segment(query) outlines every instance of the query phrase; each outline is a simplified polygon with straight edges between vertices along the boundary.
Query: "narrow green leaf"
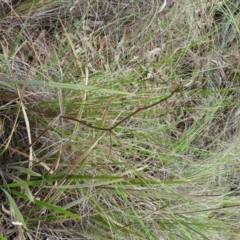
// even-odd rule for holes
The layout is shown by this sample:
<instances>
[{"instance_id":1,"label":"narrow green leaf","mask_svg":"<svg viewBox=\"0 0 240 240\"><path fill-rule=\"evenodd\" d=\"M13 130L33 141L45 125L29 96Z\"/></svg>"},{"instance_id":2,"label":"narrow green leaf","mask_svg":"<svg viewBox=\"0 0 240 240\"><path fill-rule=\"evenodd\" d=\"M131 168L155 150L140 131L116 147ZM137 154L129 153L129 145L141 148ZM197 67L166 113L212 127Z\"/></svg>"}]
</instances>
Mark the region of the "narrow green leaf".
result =
<instances>
[{"instance_id":1,"label":"narrow green leaf","mask_svg":"<svg viewBox=\"0 0 240 240\"><path fill-rule=\"evenodd\" d=\"M45 202L35 199L34 202L39 205L47 208L55 212L61 213L62 214L68 217L76 219L81 219L81 217L80 216L76 214L66 210L61 207L59 207L55 205Z\"/></svg>"},{"instance_id":2,"label":"narrow green leaf","mask_svg":"<svg viewBox=\"0 0 240 240\"><path fill-rule=\"evenodd\" d=\"M41 206L51 210L55 212L63 214L66 217L64 218L68 217L77 219L81 219L81 217L79 215L66 210L61 207L59 207L55 205L45 202L44 202L40 200L34 199L34 203L35 203ZM26 200L28 200L28 196L19 192L18 192L14 190L12 190L12 193ZM62 216L61 217L62 219Z\"/></svg>"},{"instance_id":3,"label":"narrow green leaf","mask_svg":"<svg viewBox=\"0 0 240 240\"><path fill-rule=\"evenodd\" d=\"M39 177L43 176L42 175L36 172L35 172L32 170L31 169L18 166L13 166L9 168L20 170L19 171L27 174L28 175Z\"/></svg>"},{"instance_id":4,"label":"narrow green leaf","mask_svg":"<svg viewBox=\"0 0 240 240\"><path fill-rule=\"evenodd\" d=\"M18 221L22 223L24 229L27 230L27 227L23 217L18 207L17 206L17 205L14 200L8 192L4 189L1 190L4 192L8 199L11 207L13 209L14 213L15 214Z\"/></svg>"},{"instance_id":5,"label":"narrow green leaf","mask_svg":"<svg viewBox=\"0 0 240 240\"><path fill-rule=\"evenodd\" d=\"M65 83L51 82L47 82L35 80L29 80L27 83L27 85L32 85L45 86L55 88L67 89L78 90L90 91L107 93L112 94L131 95L133 95L133 93L119 91L111 89L100 88L87 85L83 85L78 83ZM22 81L17 81L17 80L11 83L13 83L21 84L21 85L25 83Z\"/></svg>"},{"instance_id":6,"label":"narrow green leaf","mask_svg":"<svg viewBox=\"0 0 240 240\"><path fill-rule=\"evenodd\" d=\"M87 188L99 186L107 185L118 182L120 182L124 179L116 179L118 180L107 181L91 183L91 182L83 184L68 185L60 186L44 186L44 188L48 188L65 189L74 189Z\"/></svg>"},{"instance_id":7,"label":"narrow green leaf","mask_svg":"<svg viewBox=\"0 0 240 240\"><path fill-rule=\"evenodd\" d=\"M28 181L24 182L25 185L30 186L37 186L42 184L46 181L44 180L36 180L34 181ZM8 189L9 188L13 188L20 187L22 186L22 182L20 181L19 182L13 183L11 183L7 184ZM3 188L4 186L5 185L0 185L0 188Z\"/></svg>"}]
</instances>

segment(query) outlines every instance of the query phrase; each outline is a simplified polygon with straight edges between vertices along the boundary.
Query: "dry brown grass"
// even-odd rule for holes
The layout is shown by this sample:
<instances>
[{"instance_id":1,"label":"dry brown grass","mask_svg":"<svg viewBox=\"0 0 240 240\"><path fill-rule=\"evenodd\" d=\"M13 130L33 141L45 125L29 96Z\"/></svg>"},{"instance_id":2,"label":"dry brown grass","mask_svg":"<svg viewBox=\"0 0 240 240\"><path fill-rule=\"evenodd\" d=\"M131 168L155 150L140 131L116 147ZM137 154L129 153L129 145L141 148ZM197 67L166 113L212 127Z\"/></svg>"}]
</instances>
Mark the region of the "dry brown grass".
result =
<instances>
[{"instance_id":1,"label":"dry brown grass","mask_svg":"<svg viewBox=\"0 0 240 240\"><path fill-rule=\"evenodd\" d=\"M10 199L3 191L0 196L2 205L0 229L3 237L19 239L181 239L238 239L238 181L239 92L239 1L178 1L158 13L162 1L101 1L63 2L35 1L30 12L30 3L24 1L10 11L0 12L0 122L4 131L0 132L1 154L0 158L2 183L1 187L8 191L19 208L27 227L14 227L12 222L21 220ZM110 89L110 94L99 91L86 91L77 88L78 84ZM133 111L159 101L149 110L141 111L128 118ZM165 101L159 100L179 88L178 92ZM131 95L116 95L114 90L135 93ZM67 89L66 84L76 83L76 89ZM49 88L47 82L56 82L56 88ZM124 122L111 129L117 122L125 118ZM59 118L64 114L69 118Z\"/></svg>"}]
</instances>

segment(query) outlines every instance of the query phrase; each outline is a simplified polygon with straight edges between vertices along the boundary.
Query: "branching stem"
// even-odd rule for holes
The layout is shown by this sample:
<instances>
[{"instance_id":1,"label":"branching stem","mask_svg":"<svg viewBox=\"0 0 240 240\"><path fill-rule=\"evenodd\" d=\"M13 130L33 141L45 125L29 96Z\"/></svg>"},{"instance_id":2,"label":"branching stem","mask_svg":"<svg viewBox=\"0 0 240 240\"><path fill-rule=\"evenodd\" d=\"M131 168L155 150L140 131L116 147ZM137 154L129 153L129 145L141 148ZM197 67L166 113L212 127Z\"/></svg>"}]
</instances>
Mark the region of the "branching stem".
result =
<instances>
[{"instance_id":1,"label":"branching stem","mask_svg":"<svg viewBox=\"0 0 240 240\"><path fill-rule=\"evenodd\" d=\"M180 91L180 88L178 87L170 93L167 97L163 98L156 102L146 106L141 106L139 107L133 112L127 116L110 127L104 127L94 126L90 123L87 123L86 121L75 118L68 116L60 116L60 118L66 119L79 122L81 124L86 126L90 128L104 131L108 131L110 132L117 127L130 118L135 115L139 112L153 107L163 102L172 97L175 93Z\"/></svg>"}]
</instances>

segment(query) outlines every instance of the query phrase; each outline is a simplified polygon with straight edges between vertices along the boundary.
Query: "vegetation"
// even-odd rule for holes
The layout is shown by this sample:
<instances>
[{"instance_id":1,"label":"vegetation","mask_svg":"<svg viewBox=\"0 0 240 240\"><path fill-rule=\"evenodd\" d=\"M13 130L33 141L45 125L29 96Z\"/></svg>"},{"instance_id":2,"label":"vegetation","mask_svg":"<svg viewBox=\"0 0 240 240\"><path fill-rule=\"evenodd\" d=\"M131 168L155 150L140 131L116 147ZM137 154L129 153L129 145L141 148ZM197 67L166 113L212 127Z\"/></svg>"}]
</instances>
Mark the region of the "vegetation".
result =
<instances>
[{"instance_id":1,"label":"vegetation","mask_svg":"<svg viewBox=\"0 0 240 240\"><path fill-rule=\"evenodd\" d=\"M239 39L240 27L239 0L208 1L204 0L174 1L159 1L141 0L109 1L105 0L91 1L24 0L20 1L0 1L0 141L1 185L0 198L1 204L0 239L195 239L238 239L239 231L239 141Z\"/></svg>"}]
</instances>

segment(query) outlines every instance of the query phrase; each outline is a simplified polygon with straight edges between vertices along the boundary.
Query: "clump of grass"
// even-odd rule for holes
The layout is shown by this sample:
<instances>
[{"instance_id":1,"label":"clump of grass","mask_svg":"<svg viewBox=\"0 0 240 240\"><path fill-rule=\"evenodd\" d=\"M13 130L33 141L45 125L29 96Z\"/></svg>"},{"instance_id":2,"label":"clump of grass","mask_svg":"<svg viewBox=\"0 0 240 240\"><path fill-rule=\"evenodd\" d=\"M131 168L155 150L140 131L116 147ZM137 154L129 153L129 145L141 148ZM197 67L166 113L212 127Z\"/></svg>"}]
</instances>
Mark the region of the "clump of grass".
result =
<instances>
[{"instance_id":1,"label":"clump of grass","mask_svg":"<svg viewBox=\"0 0 240 240\"><path fill-rule=\"evenodd\" d=\"M36 2L32 3L24 2L1 17L2 35L0 62L0 102L1 186L3 190L0 196L2 205L1 238L40 239L123 239L237 239L239 229L237 223L238 215L238 163L239 149L237 139L239 129L238 56L235 50L238 43L239 26L238 0L231 4L228 0L218 3L177 1L174 6L158 13L159 5L153 5L151 1L127 1L116 3L107 1L76 3L59 3L55 1ZM227 29L231 29L231 39L224 36ZM5 27L10 20L12 27L9 31Z\"/></svg>"}]
</instances>

